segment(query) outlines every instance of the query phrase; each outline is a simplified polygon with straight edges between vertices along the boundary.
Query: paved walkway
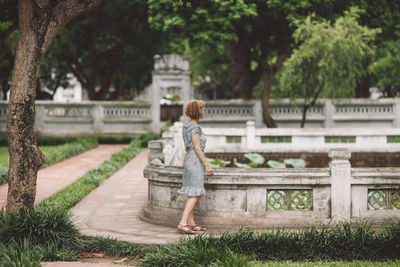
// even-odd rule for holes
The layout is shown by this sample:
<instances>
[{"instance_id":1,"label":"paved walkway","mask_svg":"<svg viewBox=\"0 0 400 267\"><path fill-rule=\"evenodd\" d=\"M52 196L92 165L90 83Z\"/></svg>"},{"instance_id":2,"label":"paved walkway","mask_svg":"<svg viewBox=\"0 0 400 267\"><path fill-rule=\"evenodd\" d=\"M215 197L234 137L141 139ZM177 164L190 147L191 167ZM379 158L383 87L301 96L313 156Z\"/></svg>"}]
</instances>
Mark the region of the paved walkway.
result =
<instances>
[{"instance_id":1,"label":"paved walkway","mask_svg":"<svg viewBox=\"0 0 400 267\"><path fill-rule=\"evenodd\" d=\"M100 235L113 237L122 240L142 244L164 244L173 241L178 241L182 236L172 227L167 227L155 225L141 221L138 216L147 199L147 181L143 176L143 170L147 164L147 158L148 152L142 152L111 177L104 181L102 185L93 191L77 205L72 210L74 220L83 234L93 236Z\"/></svg>"},{"instance_id":2,"label":"paved walkway","mask_svg":"<svg viewBox=\"0 0 400 267\"><path fill-rule=\"evenodd\" d=\"M37 186L37 190L35 202L37 203L46 198L75 181L78 178L84 175L89 170L97 167L104 161L110 158L110 156L128 145L99 145L98 147L71 158L42 169L38 171ZM0 186L0 208L5 205L7 197L8 185L4 185Z\"/></svg>"}]
</instances>

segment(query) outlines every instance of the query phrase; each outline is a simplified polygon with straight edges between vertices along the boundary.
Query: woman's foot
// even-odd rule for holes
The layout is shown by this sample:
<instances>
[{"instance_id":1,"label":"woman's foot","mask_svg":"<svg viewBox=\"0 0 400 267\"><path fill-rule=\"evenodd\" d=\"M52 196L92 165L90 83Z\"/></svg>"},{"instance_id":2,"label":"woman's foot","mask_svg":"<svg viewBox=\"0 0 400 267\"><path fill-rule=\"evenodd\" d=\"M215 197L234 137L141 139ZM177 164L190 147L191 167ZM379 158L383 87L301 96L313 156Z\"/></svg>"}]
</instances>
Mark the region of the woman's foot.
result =
<instances>
[{"instance_id":1,"label":"woman's foot","mask_svg":"<svg viewBox=\"0 0 400 267\"><path fill-rule=\"evenodd\" d=\"M194 234L197 232L195 231L188 225L184 225L178 224L177 229L180 233L185 234Z\"/></svg>"},{"instance_id":2,"label":"woman's foot","mask_svg":"<svg viewBox=\"0 0 400 267\"><path fill-rule=\"evenodd\" d=\"M190 226L192 230L197 231L205 231L208 229L197 224L193 223L194 224L188 224L189 228Z\"/></svg>"}]
</instances>

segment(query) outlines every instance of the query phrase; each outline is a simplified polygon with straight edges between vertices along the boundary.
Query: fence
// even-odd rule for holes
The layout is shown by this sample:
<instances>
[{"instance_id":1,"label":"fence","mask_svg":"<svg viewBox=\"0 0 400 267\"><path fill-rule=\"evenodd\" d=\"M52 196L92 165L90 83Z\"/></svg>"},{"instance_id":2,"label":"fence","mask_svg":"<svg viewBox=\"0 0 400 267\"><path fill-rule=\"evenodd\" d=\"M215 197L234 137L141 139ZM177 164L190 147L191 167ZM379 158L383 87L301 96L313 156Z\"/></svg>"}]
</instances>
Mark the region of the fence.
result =
<instances>
[{"instance_id":1,"label":"fence","mask_svg":"<svg viewBox=\"0 0 400 267\"><path fill-rule=\"evenodd\" d=\"M147 103L135 101L125 102L105 102L95 101L75 103L56 103L52 101L36 101L35 131L37 134L47 136L62 135L66 136L71 135L106 135L135 136L152 130L152 118L151 105ZM0 102L0 132L5 134L6 128L7 102Z\"/></svg>"},{"instance_id":2,"label":"fence","mask_svg":"<svg viewBox=\"0 0 400 267\"><path fill-rule=\"evenodd\" d=\"M69 135L73 134L86 135L136 135L150 130L159 133L159 107L144 101L109 102L91 101L76 103L57 103L50 101L36 101L36 108L35 129L37 133L44 135ZM400 128L400 98L375 100L361 99L332 100L326 99L321 100L316 106L309 111L307 117L306 128L369 128L373 129L390 128ZM254 121L256 129L266 128L262 121L261 101L257 100L220 100L206 102L206 115L200 124L207 128L246 128L247 121ZM290 104L288 100L273 100L270 104L271 114L280 128L299 128L301 119L301 110L297 107ZM0 132L5 134L6 126L7 102L0 100Z\"/></svg>"},{"instance_id":3,"label":"fence","mask_svg":"<svg viewBox=\"0 0 400 267\"><path fill-rule=\"evenodd\" d=\"M366 99L340 99L336 100L326 99L319 100L317 104L307 112L305 128L316 128L373 127L400 128L400 98L392 99L380 99L376 100ZM206 102L206 115L201 124L207 127L219 127L223 126L234 127L244 127L247 121L253 120L256 124L256 128L263 128L262 111L260 100L217 100ZM279 127L284 128L299 128L301 123L302 113L300 106L300 101L291 104L287 99L282 100L270 100L270 109L271 115Z\"/></svg>"},{"instance_id":4,"label":"fence","mask_svg":"<svg viewBox=\"0 0 400 267\"><path fill-rule=\"evenodd\" d=\"M214 176L209 178L205 185L207 193L201 200L195 212L199 223L205 224L211 227L238 227L242 226L259 227L296 227L310 224L327 223L331 221L369 219L377 223L400 217L400 168L352 168L349 161L351 153L347 148L334 148L329 151L330 164L328 168L283 169L259 168L244 169L236 168L215 168ZM180 130L177 123L171 132L165 134L165 139L150 142L149 164L143 172L148 181L148 201L141 215L142 220L165 225L176 225L184 207L186 197L177 193L182 181L182 144L179 138ZM175 155L181 158L174 161Z\"/></svg>"}]
</instances>

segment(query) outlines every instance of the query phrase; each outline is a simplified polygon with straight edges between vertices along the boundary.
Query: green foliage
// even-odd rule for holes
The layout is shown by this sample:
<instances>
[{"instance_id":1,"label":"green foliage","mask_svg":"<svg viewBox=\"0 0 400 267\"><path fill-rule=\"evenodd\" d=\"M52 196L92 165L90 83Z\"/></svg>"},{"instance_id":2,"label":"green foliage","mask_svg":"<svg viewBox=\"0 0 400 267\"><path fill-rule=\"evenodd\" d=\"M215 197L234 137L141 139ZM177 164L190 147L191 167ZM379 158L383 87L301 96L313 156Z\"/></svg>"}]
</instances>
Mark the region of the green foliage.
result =
<instances>
[{"instance_id":1,"label":"green foliage","mask_svg":"<svg viewBox=\"0 0 400 267\"><path fill-rule=\"evenodd\" d=\"M131 137L123 137L105 136L100 136L98 137L97 137L99 145L100 144L127 144L131 143L131 142L133 138Z\"/></svg>"},{"instance_id":2,"label":"green foliage","mask_svg":"<svg viewBox=\"0 0 400 267\"><path fill-rule=\"evenodd\" d=\"M105 161L98 167L89 171L84 175L68 186L59 191L50 197L41 202L36 206L48 206L59 209L68 210L74 206L94 189L100 185L105 180L122 167L143 150L139 149L143 144L144 140L147 140L151 134L146 134L145 137L134 139L129 146L117 153L113 154L109 160Z\"/></svg>"},{"instance_id":3,"label":"green foliage","mask_svg":"<svg viewBox=\"0 0 400 267\"><path fill-rule=\"evenodd\" d=\"M243 18L248 18L257 16L256 5L253 3L247 3L243 0L235 1L230 0L214 1L175 1L173 2L166 0L159 1L155 0L148 0L149 10L149 23L155 29L160 31L169 32L178 36L183 33L183 35L188 36L192 40L199 43L213 45L218 42L223 41L236 41L237 37L234 32L237 23Z\"/></svg>"},{"instance_id":4,"label":"green foliage","mask_svg":"<svg viewBox=\"0 0 400 267\"><path fill-rule=\"evenodd\" d=\"M45 137L40 139L41 143L50 144L56 144L64 142L71 142L69 143L65 143L61 145L55 146L44 146L40 148L45 155L46 159L45 163L41 166L44 168L51 165L84 152L91 149L96 147L98 144L97 139L93 137L79 138L49 138L47 141ZM0 165L0 185L6 183L8 179L8 166L4 165ZM8 153L7 156L7 165L8 163Z\"/></svg>"},{"instance_id":5,"label":"green foliage","mask_svg":"<svg viewBox=\"0 0 400 267\"><path fill-rule=\"evenodd\" d=\"M229 161L220 160L211 158L206 158L206 159L212 168L218 168L226 166L226 165L232 163Z\"/></svg>"},{"instance_id":6,"label":"green foliage","mask_svg":"<svg viewBox=\"0 0 400 267\"><path fill-rule=\"evenodd\" d=\"M248 230L243 230L233 233L224 232L220 237L199 235L192 239L183 239L179 242L150 248L146 253L141 265L146 266L209 266L228 256L231 262L239 262L241 259L246 262L240 255L244 255L254 260L265 261L269 260L280 261L294 260L299 261L344 260L348 261L355 260L371 260L400 259L400 247L398 242L400 235L400 222L396 221L388 228L378 233L371 229L371 225L367 222L351 223L346 222L315 227L311 226L299 231L290 231L280 230L269 232L256 232Z\"/></svg>"},{"instance_id":7,"label":"green foliage","mask_svg":"<svg viewBox=\"0 0 400 267\"><path fill-rule=\"evenodd\" d=\"M270 166L272 168L285 168L286 166L285 164L278 161L272 160L268 160L267 162L268 166Z\"/></svg>"},{"instance_id":8,"label":"green foliage","mask_svg":"<svg viewBox=\"0 0 400 267\"><path fill-rule=\"evenodd\" d=\"M380 88L384 88L389 93L395 96L399 96L400 90L400 29L399 27L398 40L388 41L381 47L382 56L377 59L374 63L370 65L370 70L375 76L377 80L376 83Z\"/></svg>"},{"instance_id":9,"label":"green foliage","mask_svg":"<svg viewBox=\"0 0 400 267\"><path fill-rule=\"evenodd\" d=\"M284 91L292 99L299 97L304 98L304 105L315 105L315 99L321 96L328 97L347 97L352 96L357 82L367 71L364 65L366 60L374 55L374 48L372 43L379 30L375 29L370 29L357 23L358 13L357 8L353 8L342 17L340 16L332 26L328 21L317 21L311 16L307 17L304 21L296 21L297 29L294 34L295 41L299 44L298 48L294 50L290 58L284 63L284 67L281 78L281 86Z\"/></svg>"},{"instance_id":10,"label":"green foliage","mask_svg":"<svg viewBox=\"0 0 400 267\"><path fill-rule=\"evenodd\" d=\"M324 261L312 262L295 262L289 261L281 262L273 261L269 261L265 263L255 262L249 263L249 267L322 267L320 266L329 267L395 267L400 265L400 261L392 261L378 262L358 261L344 262L346 261L328 262Z\"/></svg>"},{"instance_id":11,"label":"green foliage","mask_svg":"<svg viewBox=\"0 0 400 267\"><path fill-rule=\"evenodd\" d=\"M15 213L7 213L3 211L0 212L0 246L2 253L0 253L0 262L2 266L15 266L12 262L18 266L35 266L43 260L77 260L78 250L82 244L81 236L72 221L71 216L67 211L59 209L51 209L47 207L36 207L33 211L29 212L23 209Z\"/></svg>"},{"instance_id":12,"label":"green foliage","mask_svg":"<svg viewBox=\"0 0 400 267\"><path fill-rule=\"evenodd\" d=\"M163 133L169 130L169 129L173 124L169 119L162 128L161 126L160 133L160 135L161 137Z\"/></svg>"},{"instance_id":13,"label":"green foliage","mask_svg":"<svg viewBox=\"0 0 400 267\"><path fill-rule=\"evenodd\" d=\"M287 168L287 165L291 166L294 168L304 168L306 167L306 163L304 159L298 158L289 158L284 160L284 163L278 161L272 160L270 160L266 163L272 168Z\"/></svg>"},{"instance_id":14,"label":"green foliage","mask_svg":"<svg viewBox=\"0 0 400 267\"><path fill-rule=\"evenodd\" d=\"M3 165L0 165L0 185L5 184L8 180L8 167Z\"/></svg>"},{"instance_id":15,"label":"green foliage","mask_svg":"<svg viewBox=\"0 0 400 267\"><path fill-rule=\"evenodd\" d=\"M306 163L304 159L298 158L288 158L290 159L285 159L284 162L286 165L290 165L294 168L304 168L306 167Z\"/></svg>"},{"instance_id":16,"label":"green foliage","mask_svg":"<svg viewBox=\"0 0 400 267\"><path fill-rule=\"evenodd\" d=\"M46 157L46 161L42 166L42 168L49 166L55 163L74 156L91 149L97 147L98 143L97 139L94 137L85 137L87 138L82 138L75 141L71 143L68 143L61 145L53 147L44 151Z\"/></svg>"},{"instance_id":17,"label":"green foliage","mask_svg":"<svg viewBox=\"0 0 400 267\"><path fill-rule=\"evenodd\" d=\"M146 0L116 0L114 1L106 1L102 7L96 9L72 22L60 31L44 60L41 70L41 82L51 88L55 89L55 81L60 80L58 84L64 87L68 85L67 73L73 73L77 78L83 87L87 89L91 100L96 99L130 100L142 89L151 82L151 72L154 63L153 56L157 54L162 54L168 51L168 36L149 27L148 20L148 9ZM95 92L95 86L100 86L100 92ZM115 88L115 92L110 92L111 85Z\"/></svg>"},{"instance_id":18,"label":"green foliage","mask_svg":"<svg viewBox=\"0 0 400 267\"><path fill-rule=\"evenodd\" d=\"M234 160L234 165L239 168L253 168L248 164L242 163L235 161Z\"/></svg>"},{"instance_id":19,"label":"green foliage","mask_svg":"<svg viewBox=\"0 0 400 267\"><path fill-rule=\"evenodd\" d=\"M133 140L128 148L112 155L110 160L103 162L98 168L88 171L85 175L55 194L36 205L33 212L29 212L23 209L15 213L10 214L3 211L0 214L0 266L39 266L41 261L57 260L68 261L76 260L80 251L101 251L111 256L138 256L141 252L141 247L112 239L97 237L93 239L84 240L72 222L69 210L71 208L113 173L119 169L139 153L143 141L149 139L149 134L144 137Z\"/></svg>"},{"instance_id":20,"label":"green foliage","mask_svg":"<svg viewBox=\"0 0 400 267\"><path fill-rule=\"evenodd\" d=\"M139 137L140 145L143 148L147 148L148 146L148 142L152 140L156 140L160 138L159 137L157 134L150 132L145 134L144 134Z\"/></svg>"},{"instance_id":21,"label":"green foliage","mask_svg":"<svg viewBox=\"0 0 400 267\"><path fill-rule=\"evenodd\" d=\"M19 244L23 244L24 240L28 240L31 245L51 244L52 245L59 248L63 247L72 249L80 246L81 242L79 232L72 222L71 216L66 209L55 209L44 205L35 206L34 212L30 212L23 209L15 213L0 212L0 242L4 244L14 241Z\"/></svg>"},{"instance_id":22,"label":"green foliage","mask_svg":"<svg viewBox=\"0 0 400 267\"><path fill-rule=\"evenodd\" d=\"M135 244L118 240L113 238L108 238L97 236L93 238L89 238L85 240L84 245L82 249L83 251L92 252L102 252L110 256L117 257L126 256L130 256L135 257L142 254L142 248Z\"/></svg>"},{"instance_id":23,"label":"green foliage","mask_svg":"<svg viewBox=\"0 0 400 267\"><path fill-rule=\"evenodd\" d=\"M249 165L252 167L258 167L256 166L260 165L264 164L265 160L265 158L259 154L257 153L246 153L245 152L244 157L248 158L251 162Z\"/></svg>"}]
</instances>

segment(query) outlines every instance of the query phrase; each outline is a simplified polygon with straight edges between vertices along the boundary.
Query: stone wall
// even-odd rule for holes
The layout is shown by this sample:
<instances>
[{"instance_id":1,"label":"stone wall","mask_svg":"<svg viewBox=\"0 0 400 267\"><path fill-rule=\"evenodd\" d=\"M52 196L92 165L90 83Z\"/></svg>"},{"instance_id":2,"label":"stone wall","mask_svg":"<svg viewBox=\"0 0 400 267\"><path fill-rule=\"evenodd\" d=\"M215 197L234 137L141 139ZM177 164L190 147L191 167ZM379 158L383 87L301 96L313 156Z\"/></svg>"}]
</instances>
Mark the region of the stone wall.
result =
<instances>
[{"instance_id":1,"label":"stone wall","mask_svg":"<svg viewBox=\"0 0 400 267\"><path fill-rule=\"evenodd\" d=\"M112 102L91 101L75 103L56 103L52 101L36 101L35 131L38 135L47 136L90 136L94 135L101 136L108 136L112 135L117 136L136 136L151 131L159 131L159 129L153 129L151 124L152 120L152 112L150 103L140 101ZM6 130L7 109L8 105L5 101L0 102L0 133L5 134Z\"/></svg>"},{"instance_id":2,"label":"stone wall","mask_svg":"<svg viewBox=\"0 0 400 267\"><path fill-rule=\"evenodd\" d=\"M351 154L350 149L333 146L327 152L318 154L322 163L327 159L328 166L324 168L285 169L257 168L246 169L225 167L215 169L215 174L207 179L205 186L207 193L201 200L195 211L198 222L212 227L223 228L247 226L260 228L279 227L297 227L309 224L327 223L333 220L356 220L368 218L378 223L400 217L400 173L398 153L393 155L394 167L353 168L350 162ZM185 204L185 196L177 194L182 182L182 164L184 156L184 145L181 137L182 123L175 123L171 129L163 134L163 139L149 142L149 163L143 172L148 181L148 204L144 207L141 218L146 221L173 226L177 224ZM213 146L207 145L207 154L216 153ZM359 154L355 154L355 166L359 166ZM237 151L227 155L236 155L244 152L238 147ZM224 129L212 129L224 135ZM253 133L247 129L237 129L246 132Z\"/></svg>"},{"instance_id":3,"label":"stone wall","mask_svg":"<svg viewBox=\"0 0 400 267\"><path fill-rule=\"evenodd\" d=\"M392 98L390 99L320 99L315 107L311 108L307 113L305 128L334 128L357 127L372 128L370 127L396 128L400 128L400 98ZM262 109L260 100L214 100L206 102L206 115L204 119L201 123L204 127L244 127L247 121L255 121L256 128L265 128L262 118ZM301 105L301 100L295 101L291 103L288 99L276 100L273 99L269 102L271 115L280 128L299 128L302 116Z\"/></svg>"},{"instance_id":4,"label":"stone wall","mask_svg":"<svg viewBox=\"0 0 400 267\"><path fill-rule=\"evenodd\" d=\"M377 224L400 217L400 168L352 168L349 161L351 154L347 149L331 149L329 153L330 162L328 168L283 169L259 168L246 169L234 168L216 168L214 176L209 177L205 185L207 194L202 197L195 210L196 219L198 223L217 228L229 228L244 227L266 228L283 227L290 228L333 221L370 219ZM163 150L166 142L162 140L150 142L149 165L144 169L144 174L148 181L148 201L141 215L143 220L158 224L175 226L178 222L185 204L185 196L177 193L182 181L182 167L168 165L162 160Z\"/></svg>"}]
</instances>

